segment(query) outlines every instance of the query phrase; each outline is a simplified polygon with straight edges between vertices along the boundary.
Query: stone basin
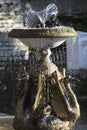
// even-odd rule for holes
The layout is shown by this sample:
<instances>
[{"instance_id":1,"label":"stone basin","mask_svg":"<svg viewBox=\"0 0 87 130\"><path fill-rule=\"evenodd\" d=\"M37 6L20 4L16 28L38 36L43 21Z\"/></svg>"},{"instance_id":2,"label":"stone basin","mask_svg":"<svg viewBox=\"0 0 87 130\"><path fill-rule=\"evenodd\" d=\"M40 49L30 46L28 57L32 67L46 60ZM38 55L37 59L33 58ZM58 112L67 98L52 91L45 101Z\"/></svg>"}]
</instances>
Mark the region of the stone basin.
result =
<instances>
[{"instance_id":1,"label":"stone basin","mask_svg":"<svg viewBox=\"0 0 87 130\"><path fill-rule=\"evenodd\" d=\"M39 49L50 48L54 48L62 44L67 38L72 37L77 37L77 33L74 29L70 27L65 27L62 26L54 28L49 28L41 29L43 28L38 29L34 28L35 29L14 29L8 34L10 37L19 39L19 40L29 47L31 47L37 49L37 48Z\"/></svg>"}]
</instances>

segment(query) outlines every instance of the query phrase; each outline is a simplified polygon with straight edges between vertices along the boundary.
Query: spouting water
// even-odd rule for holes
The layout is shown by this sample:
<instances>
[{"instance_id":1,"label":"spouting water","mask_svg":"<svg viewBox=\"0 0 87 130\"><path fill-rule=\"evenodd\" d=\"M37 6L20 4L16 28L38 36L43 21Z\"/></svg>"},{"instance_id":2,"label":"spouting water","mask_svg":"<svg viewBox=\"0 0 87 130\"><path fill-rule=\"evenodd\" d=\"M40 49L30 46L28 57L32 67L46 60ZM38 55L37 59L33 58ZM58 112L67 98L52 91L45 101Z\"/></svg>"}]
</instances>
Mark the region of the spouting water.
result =
<instances>
[{"instance_id":1,"label":"spouting water","mask_svg":"<svg viewBox=\"0 0 87 130\"><path fill-rule=\"evenodd\" d=\"M51 4L47 6L46 9L42 10L43 11L38 12L38 15L43 26L44 28L45 26L45 22L50 18L53 16L56 17L58 13L58 9L56 5L55 4Z\"/></svg>"},{"instance_id":2,"label":"spouting water","mask_svg":"<svg viewBox=\"0 0 87 130\"><path fill-rule=\"evenodd\" d=\"M34 27L38 24L42 24L42 27L45 28L45 25L46 21L52 17L56 17L58 13L58 9L56 5L54 4L49 4L44 10L37 12L33 10L30 8L28 12L27 17L25 21L26 25L29 27Z\"/></svg>"}]
</instances>

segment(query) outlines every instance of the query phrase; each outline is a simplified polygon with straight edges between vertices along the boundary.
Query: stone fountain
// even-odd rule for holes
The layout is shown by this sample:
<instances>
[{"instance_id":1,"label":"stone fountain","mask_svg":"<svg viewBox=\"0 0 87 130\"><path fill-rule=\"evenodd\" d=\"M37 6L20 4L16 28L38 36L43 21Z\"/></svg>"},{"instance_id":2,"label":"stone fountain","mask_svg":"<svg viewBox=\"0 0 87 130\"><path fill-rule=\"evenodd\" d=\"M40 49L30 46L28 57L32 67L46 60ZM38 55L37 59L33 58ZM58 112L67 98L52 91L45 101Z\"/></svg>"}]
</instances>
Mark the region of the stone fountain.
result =
<instances>
[{"instance_id":1,"label":"stone fountain","mask_svg":"<svg viewBox=\"0 0 87 130\"><path fill-rule=\"evenodd\" d=\"M13 29L9 34L10 37L19 39L20 41L29 47L34 48L36 49L38 62L35 66L31 68L29 73L29 77L27 80L27 77L25 81L28 84L24 86L24 90L18 100L16 104L15 111L15 117L14 121L16 130L36 130L34 129L43 130L70 130L73 126L80 115L80 110L79 105L77 101L77 99L70 86L70 85L60 71L59 71L57 66L51 62L50 58L51 52L50 48L54 48L57 47L62 44L69 38L73 37L77 37L77 33L73 28L60 26L61 27L46 28L42 28L36 29L38 28L26 29Z\"/></svg>"}]
</instances>

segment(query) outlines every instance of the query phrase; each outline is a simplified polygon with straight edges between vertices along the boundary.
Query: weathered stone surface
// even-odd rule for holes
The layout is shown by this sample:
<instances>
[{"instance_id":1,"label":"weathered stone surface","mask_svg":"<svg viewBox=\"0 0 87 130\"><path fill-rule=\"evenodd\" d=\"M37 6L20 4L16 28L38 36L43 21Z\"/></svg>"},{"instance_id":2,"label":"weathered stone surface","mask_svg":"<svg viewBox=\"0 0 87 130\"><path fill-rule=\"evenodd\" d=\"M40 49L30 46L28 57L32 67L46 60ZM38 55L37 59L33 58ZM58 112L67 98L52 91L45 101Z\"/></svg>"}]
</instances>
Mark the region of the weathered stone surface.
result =
<instances>
[{"instance_id":1,"label":"weathered stone surface","mask_svg":"<svg viewBox=\"0 0 87 130\"><path fill-rule=\"evenodd\" d=\"M38 37L45 38L53 37L51 38L56 37L77 37L77 33L74 29L69 27L66 27L62 28L64 27L60 27L58 28L53 28L47 29L49 28L43 29L14 29L8 34L10 37L17 38L40 38Z\"/></svg>"}]
</instances>

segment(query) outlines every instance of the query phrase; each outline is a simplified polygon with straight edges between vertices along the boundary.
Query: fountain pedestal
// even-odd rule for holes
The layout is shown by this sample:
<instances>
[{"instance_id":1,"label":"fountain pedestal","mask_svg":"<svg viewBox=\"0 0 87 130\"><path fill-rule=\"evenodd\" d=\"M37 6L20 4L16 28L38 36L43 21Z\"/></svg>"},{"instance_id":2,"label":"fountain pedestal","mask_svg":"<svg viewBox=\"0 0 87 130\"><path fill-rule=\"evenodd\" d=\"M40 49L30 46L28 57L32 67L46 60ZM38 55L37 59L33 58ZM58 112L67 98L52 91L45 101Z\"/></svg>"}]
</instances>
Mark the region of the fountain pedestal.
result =
<instances>
[{"instance_id":1,"label":"fountain pedestal","mask_svg":"<svg viewBox=\"0 0 87 130\"><path fill-rule=\"evenodd\" d=\"M15 129L18 130L33 129L48 130L46 129L55 130L70 130L75 123L78 118L80 114L79 104L78 103L75 95L72 90L70 86L65 79L62 74L58 71L58 67L54 64L51 62L50 57L51 53L50 48L54 48L58 46L64 42L68 37L76 37L77 35L73 28L65 27L60 27L62 28L42 29L24 29L17 30L19 29L12 30L9 34L10 37L17 38L25 44L38 50L40 50L40 54L42 58L41 58L35 66L30 69L30 76L28 81L27 82L27 88L25 92L22 92L22 95L17 102L15 112Z\"/></svg>"}]
</instances>

